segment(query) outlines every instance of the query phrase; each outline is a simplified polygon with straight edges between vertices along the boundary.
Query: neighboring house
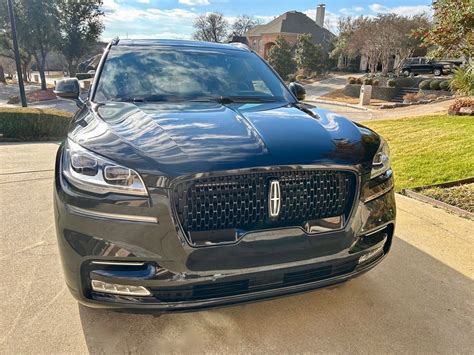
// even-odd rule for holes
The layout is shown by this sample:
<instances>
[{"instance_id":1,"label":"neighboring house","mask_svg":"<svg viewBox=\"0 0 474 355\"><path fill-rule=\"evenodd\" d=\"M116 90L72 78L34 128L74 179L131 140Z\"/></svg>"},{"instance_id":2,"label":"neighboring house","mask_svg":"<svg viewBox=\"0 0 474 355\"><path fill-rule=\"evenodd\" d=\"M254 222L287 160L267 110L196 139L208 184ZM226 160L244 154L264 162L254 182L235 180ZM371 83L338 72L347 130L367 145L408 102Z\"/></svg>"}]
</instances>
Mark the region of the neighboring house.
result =
<instances>
[{"instance_id":1,"label":"neighboring house","mask_svg":"<svg viewBox=\"0 0 474 355\"><path fill-rule=\"evenodd\" d=\"M287 12L267 24L256 26L250 30L246 34L250 48L256 51L262 57L267 58L270 49L275 43L277 36L283 36L292 46L296 45L298 35L308 33L312 35L312 43L321 45L327 52L332 50L332 43L336 36L328 30L323 27L324 23L324 17L325 5L319 5L317 9L316 22L303 13L296 11Z\"/></svg>"}]
</instances>

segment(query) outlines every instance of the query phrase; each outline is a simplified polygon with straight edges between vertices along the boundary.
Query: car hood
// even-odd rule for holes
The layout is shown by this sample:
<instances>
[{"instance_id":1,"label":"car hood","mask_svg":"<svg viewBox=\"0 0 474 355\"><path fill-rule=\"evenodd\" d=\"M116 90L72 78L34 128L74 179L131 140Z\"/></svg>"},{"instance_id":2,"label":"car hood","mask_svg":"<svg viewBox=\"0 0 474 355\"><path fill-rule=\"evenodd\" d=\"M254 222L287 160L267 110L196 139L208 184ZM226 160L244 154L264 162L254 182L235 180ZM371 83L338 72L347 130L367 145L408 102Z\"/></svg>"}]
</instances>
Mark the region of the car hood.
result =
<instances>
[{"instance_id":1,"label":"car hood","mask_svg":"<svg viewBox=\"0 0 474 355\"><path fill-rule=\"evenodd\" d=\"M145 174L176 176L206 172L268 166L321 165L345 165L356 166L361 170L370 169L372 158L379 146L379 138L375 133L336 114L317 108L273 103L257 104L237 104L223 105L216 103L199 102L186 104L170 104L164 103L148 104L114 103L85 106L76 117L69 133L71 139L90 150Z\"/></svg>"}]
</instances>

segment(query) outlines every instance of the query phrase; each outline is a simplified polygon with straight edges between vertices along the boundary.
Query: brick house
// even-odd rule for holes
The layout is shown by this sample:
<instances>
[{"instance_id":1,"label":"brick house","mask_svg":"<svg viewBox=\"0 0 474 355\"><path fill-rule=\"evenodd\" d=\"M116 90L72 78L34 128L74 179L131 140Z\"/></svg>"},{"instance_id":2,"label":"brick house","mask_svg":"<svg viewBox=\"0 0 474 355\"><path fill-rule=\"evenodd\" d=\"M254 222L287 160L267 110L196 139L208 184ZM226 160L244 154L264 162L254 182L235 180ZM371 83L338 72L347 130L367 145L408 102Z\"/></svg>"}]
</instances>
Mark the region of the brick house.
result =
<instances>
[{"instance_id":1,"label":"brick house","mask_svg":"<svg viewBox=\"0 0 474 355\"><path fill-rule=\"evenodd\" d=\"M332 43L336 36L328 30L323 27L324 21L324 15L325 5L319 5L317 9L316 21L309 18L306 14L296 11L287 12L276 18L267 24L256 26L247 32L246 37L247 37L249 46L261 56L266 59L270 49L275 43L276 37L283 36L292 46L296 45L298 35L308 33L312 35L312 43L321 45L328 53L332 48Z\"/></svg>"}]
</instances>

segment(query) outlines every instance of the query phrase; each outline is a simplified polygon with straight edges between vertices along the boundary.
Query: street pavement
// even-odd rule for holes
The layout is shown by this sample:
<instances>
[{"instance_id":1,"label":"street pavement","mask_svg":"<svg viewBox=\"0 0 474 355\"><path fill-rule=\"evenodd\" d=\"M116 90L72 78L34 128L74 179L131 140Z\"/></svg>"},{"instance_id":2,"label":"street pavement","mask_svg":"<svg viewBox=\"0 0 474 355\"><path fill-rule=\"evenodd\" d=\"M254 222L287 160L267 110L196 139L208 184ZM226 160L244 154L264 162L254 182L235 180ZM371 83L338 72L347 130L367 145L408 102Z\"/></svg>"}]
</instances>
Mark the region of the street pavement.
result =
<instances>
[{"instance_id":1,"label":"street pavement","mask_svg":"<svg viewBox=\"0 0 474 355\"><path fill-rule=\"evenodd\" d=\"M2 283L0 289L0 354L37 353L97 353L126 354L135 353L308 353L319 352L342 353L471 353L474 348L474 293L473 272L474 222L456 216L403 196L397 196L398 212L396 234L391 254L377 267L368 273L341 286L263 302L198 312L157 316L118 313L79 306L69 293L64 283L56 244L52 200L54 158L58 143L40 143L22 144L0 144L0 271Z\"/></svg>"}]
</instances>

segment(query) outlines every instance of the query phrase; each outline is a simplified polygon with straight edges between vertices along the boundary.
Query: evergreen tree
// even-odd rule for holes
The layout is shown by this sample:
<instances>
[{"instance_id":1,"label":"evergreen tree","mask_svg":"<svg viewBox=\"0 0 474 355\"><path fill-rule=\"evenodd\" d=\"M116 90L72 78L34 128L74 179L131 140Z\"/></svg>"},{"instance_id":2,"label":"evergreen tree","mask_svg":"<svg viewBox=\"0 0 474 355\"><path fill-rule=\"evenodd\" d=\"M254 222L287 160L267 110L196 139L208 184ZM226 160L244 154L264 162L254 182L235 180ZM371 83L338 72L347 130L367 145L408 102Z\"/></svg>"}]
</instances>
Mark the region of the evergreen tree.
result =
<instances>
[{"instance_id":1,"label":"evergreen tree","mask_svg":"<svg viewBox=\"0 0 474 355\"><path fill-rule=\"evenodd\" d=\"M102 4L102 0L84 0L80 1L74 0L59 0L57 3L57 11L59 35L56 43L56 47L65 58L70 76L75 76L78 64L90 50L93 45L97 42L104 27L102 21L103 13L100 8Z\"/></svg>"},{"instance_id":2,"label":"evergreen tree","mask_svg":"<svg viewBox=\"0 0 474 355\"><path fill-rule=\"evenodd\" d=\"M288 75L294 73L296 69L296 64L292 57L291 48L290 44L287 42L283 36L278 36L275 42L275 45L271 47L269 52L268 59L269 64L271 65L284 80L288 80Z\"/></svg>"},{"instance_id":3,"label":"evergreen tree","mask_svg":"<svg viewBox=\"0 0 474 355\"><path fill-rule=\"evenodd\" d=\"M320 45L314 45L311 41L311 34L303 34L298 36L298 39L296 47L296 57L295 57L298 69L304 73L308 75L312 72L322 72L326 68L328 60L328 56Z\"/></svg>"}]
</instances>

